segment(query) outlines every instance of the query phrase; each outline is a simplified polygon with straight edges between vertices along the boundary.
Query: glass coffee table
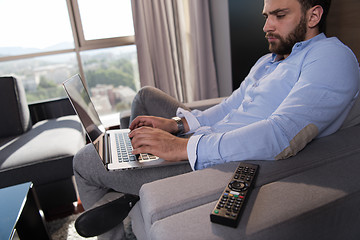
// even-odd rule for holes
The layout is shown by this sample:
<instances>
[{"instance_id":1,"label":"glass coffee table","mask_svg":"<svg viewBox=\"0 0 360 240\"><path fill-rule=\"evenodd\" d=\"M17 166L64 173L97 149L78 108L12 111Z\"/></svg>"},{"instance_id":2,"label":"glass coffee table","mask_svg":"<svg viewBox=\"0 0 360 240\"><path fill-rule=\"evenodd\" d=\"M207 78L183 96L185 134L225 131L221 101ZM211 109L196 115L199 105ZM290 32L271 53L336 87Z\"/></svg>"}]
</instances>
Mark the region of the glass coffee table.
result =
<instances>
[{"instance_id":1,"label":"glass coffee table","mask_svg":"<svg viewBox=\"0 0 360 240\"><path fill-rule=\"evenodd\" d=\"M43 216L40 212L39 206L36 199L36 195L31 182L26 183L0 189L0 239L12 239L17 234L20 239L50 239L48 232L45 225L45 221Z\"/></svg>"}]
</instances>

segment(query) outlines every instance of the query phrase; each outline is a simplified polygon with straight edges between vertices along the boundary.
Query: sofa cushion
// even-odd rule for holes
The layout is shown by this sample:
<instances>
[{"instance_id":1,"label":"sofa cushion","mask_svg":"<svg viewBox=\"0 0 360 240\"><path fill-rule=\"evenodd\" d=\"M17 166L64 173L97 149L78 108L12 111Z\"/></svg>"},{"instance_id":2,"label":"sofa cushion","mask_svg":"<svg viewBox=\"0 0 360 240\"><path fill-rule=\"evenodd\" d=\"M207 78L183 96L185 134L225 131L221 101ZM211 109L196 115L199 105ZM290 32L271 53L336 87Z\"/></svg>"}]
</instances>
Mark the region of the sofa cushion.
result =
<instances>
[{"instance_id":1,"label":"sofa cushion","mask_svg":"<svg viewBox=\"0 0 360 240\"><path fill-rule=\"evenodd\" d=\"M229 177L233 172L237 165L236 161L228 164L219 165L208 169L167 178L165 180L155 181L151 183L143 185L140 190L140 202L139 202L145 225L145 229L150 229L151 225L158 220L171 215L200 205L212 201L208 199L216 199L219 195L219 191L224 188L224 184L228 181ZM208 183L210 179L211 184Z\"/></svg>"},{"instance_id":2,"label":"sofa cushion","mask_svg":"<svg viewBox=\"0 0 360 240\"><path fill-rule=\"evenodd\" d=\"M233 162L198 171L185 174L146 184L140 189L140 198L139 207L141 211L144 224L144 231L148 233L153 223L177 213L214 201L218 198L235 170L237 163ZM275 161L248 161L260 165L259 174L255 184L257 186L261 186L322 165L333 162L346 157L354 155L360 158L360 150L358 140L360 133L360 126L355 126L339 131L332 135L315 140L295 156L285 160Z\"/></svg>"},{"instance_id":3,"label":"sofa cushion","mask_svg":"<svg viewBox=\"0 0 360 240\"><path fill-rule=\"evenodd\" d=\"M23 133L29 130L32 126L28 107L24 88L23 87L22 82L12 77L0 77L0 87L1 91L0 98L0 111L2 116L0 119L0 137L5 137L18 135Z\"/></svg>"},{"instance_id":4,"label":"sofa cushion","mask_svg":"<svg viewBox=\"0 0 360 240\"><path fill-rule=\"evenodd\" d=\"M267 239L344 239L356 239L360 234L358 223L360 219L360 176L357 171L360 167L359 152L325 164L277 181L255 188L249 198L238 227L235 229L210 222L210 213L216 205L216 201L172 215L154 222L147 237L152 240L173 239L242 239L246 240Z\"/></svg>"},{"instance_id":5,"label":"sofa cushion","mask_svg":"<svg viewBox=\"0 0 360 240\"><path fill-rule=\"evenodd\" d=\"M76 115L74 115L72 116L66 116L55 119L41 121L35 124L31 130L19 136L12 138L6 138L7 142L2 139L0 147L0 183L1 187L20 182L24 180L36 182L48 182L54 179L61 179L72 175L72 158L79 149L85 145L85 138L83 129ZM66 158L69 163L60 162ZM18 173L21 172L26 172L26 175ZM62 170L65 166L66 170Z\"/></svg>"}]
</instances>

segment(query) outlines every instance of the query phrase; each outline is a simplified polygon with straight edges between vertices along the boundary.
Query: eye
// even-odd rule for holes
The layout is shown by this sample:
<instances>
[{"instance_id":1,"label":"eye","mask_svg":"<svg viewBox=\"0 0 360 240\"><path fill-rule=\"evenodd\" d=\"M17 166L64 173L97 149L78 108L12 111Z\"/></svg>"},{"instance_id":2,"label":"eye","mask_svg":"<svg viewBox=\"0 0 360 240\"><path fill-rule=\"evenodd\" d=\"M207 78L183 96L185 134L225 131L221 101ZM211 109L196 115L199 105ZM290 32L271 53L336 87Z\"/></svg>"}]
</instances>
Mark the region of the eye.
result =
<instances>
[{"instance_id":1,"label":"eye","mask_svg":"<svg viewBox=\"0 0 360 240\"><path fill-rule=\"evenodd\" d=\"M275 16L279 19L285 18L283 17L287 16L284 14L279 14Z\"/></svg>"}]
</instances>

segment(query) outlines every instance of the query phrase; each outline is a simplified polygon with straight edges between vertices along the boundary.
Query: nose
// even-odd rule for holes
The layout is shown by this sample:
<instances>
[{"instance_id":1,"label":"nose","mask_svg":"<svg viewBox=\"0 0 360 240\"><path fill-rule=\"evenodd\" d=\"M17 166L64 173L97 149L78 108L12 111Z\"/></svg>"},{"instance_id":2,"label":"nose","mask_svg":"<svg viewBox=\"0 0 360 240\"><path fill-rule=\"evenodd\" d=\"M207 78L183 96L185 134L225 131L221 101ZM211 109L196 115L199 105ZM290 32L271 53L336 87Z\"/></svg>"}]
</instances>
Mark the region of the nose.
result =
<instances>
[{"instance_id":1,"label":"nose","mask_svg":"<svg viewBox=\"0 0 360 240\"><path fill-rule=\"evenodd\" d=\"M274 31L274 25L271 19L269 18L271 17L267 17L264 24L263 29L264 32L269 32Z\"/></svg>"}]
</instances>

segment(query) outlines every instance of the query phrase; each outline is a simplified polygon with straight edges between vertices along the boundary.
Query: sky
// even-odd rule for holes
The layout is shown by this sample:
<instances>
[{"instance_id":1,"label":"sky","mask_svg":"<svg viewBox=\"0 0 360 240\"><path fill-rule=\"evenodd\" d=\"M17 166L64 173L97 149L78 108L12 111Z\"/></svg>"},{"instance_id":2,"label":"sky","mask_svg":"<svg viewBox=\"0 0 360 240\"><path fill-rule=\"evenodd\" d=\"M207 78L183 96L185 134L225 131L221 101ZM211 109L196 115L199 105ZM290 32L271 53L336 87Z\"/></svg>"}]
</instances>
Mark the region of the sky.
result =
<instances>
[{"instance_id":1,"label":"sky","mask_svg":"<svg viewBox=\"0 0 360 240\"><path fill-rule=\"evenodd\" d=\"M0 7L1 11L0 18L0 47L13 47L36 48L42 49L63 42L73 42L73 37L67 7L66 0L0 0ZM131 0L79 0L80 12L86 39L90 39L106 37L112 37L124 35L133 35L133 27L131 11Z\"/></svg>"}]
</instances>

